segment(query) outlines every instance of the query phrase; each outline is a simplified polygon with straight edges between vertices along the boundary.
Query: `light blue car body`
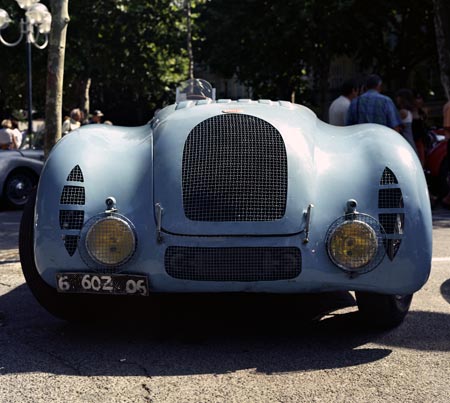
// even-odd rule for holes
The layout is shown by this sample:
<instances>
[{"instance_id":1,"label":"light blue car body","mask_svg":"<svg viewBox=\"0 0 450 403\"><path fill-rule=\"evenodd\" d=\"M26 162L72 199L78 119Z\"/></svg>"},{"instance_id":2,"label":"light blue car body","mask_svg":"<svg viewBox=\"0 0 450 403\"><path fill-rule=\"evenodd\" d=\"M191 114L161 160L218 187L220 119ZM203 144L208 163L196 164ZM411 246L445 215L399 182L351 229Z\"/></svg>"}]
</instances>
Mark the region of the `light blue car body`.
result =
<instances>
[{"instance_id":1,"label":"light blue car body","mask_svg":"<svg viewBox=\"0 0 450 403\"><path fill-rule=\"evenodd\" d=\"M150 291L155 293L186 292L243 292L302 293L341 290L369 291L387 294L410 294L420 289L429 276L432 252L432 223L428 191L420 162L407 142L395 131L375 124L335 127L322 122L309 109L289 102L206 100L181 102L162 109L148 125L131 128L102 125L87 125L62 138L53 150L44 167L38 187L35 221L35 262L41 276L51 287L56 287L56 273L71 272L92 273L80 255L78 247L71 257L64 246L65 236L79 236L81 230L66 230L60 227L59 216L61 210L84 210L84 222L106 210L105 199L112 196L116 199L118 212L132 222L135 228L137 243L135 256L120 269L122 273L148 275ZM279 131L285 144L288 170L286 208L282 218L264 221L200 221L187 218L183 205L182 170L185 143L192 129L207 119L227 114L238 114L263 119ZM298 248L301 253L301 273L294 278L271 281L203 281L175 278L169 275L165 268L165 250L171 246L201 248ZM387 234L402 241L394 257L386 255L378 266L365 274L351 275L335 265L327 254L326 235L331 224L346 214L347 202L352 199L357 200L357 212L379 219L380 214L405 214L401 234ZM404 207L379 208L380 189L401 188ZM84 187L85 205L60 205L63 188L68 185ZM75 183L66 180L77 165L83 173L83 182ZM399 180L397 185L380 183L386 168ZM159 216L157 205L162 208L161 220Z\"/></svg>"}]
</instances>

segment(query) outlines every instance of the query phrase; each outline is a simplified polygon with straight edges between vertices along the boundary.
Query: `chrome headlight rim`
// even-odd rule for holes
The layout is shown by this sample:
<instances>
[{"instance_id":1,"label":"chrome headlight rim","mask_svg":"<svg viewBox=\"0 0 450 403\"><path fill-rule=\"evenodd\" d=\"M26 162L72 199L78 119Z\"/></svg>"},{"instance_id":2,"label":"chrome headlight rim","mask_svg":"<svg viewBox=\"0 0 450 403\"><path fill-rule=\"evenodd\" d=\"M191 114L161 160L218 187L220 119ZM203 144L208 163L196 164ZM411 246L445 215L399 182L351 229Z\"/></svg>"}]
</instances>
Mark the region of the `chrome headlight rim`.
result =
<instances>
[{"instance_id":1,"label":"chrome headlight rim","mask_svg":"<svg viewBox=\"0 0 450 403\"><path fill-rule=\"evenodd\" d=\"M135 256L135 253L137 249L138 241L135 227L131 221L123 215L116 213L100 213L90 218L84 225L80 234L80 248L79 248L81 257L88 267L99 273L118 273L122 271L126 265L130 263ZM89 250L88 243L88 239L94 227L105 220L114 220L118 221L128 229L133 240L133 246L125 258L118 262L110 264L101 261Z\"/></svg>"},{"instance_id":2,"label":"chrome headlight rim","mask_svg":"<svg viewBox=\"0 0 450 403\"><path fill-rule=\"evenodd\" d=\"M386 235L384 228L377 219L369 215L360 213L351 213L340 217L331 224L326 235L325 242L328 255L333 264L347 273L355 275L367 273L375 269L382 261L386 253L385 247ZM337 259L337 258L333 253L331 246L331 241L337 230L350 223L354 223L368 229L370 228L370 233L376 238L376 249L367 263L354 267L350 267Z\"/></svg>"}]
</instances>

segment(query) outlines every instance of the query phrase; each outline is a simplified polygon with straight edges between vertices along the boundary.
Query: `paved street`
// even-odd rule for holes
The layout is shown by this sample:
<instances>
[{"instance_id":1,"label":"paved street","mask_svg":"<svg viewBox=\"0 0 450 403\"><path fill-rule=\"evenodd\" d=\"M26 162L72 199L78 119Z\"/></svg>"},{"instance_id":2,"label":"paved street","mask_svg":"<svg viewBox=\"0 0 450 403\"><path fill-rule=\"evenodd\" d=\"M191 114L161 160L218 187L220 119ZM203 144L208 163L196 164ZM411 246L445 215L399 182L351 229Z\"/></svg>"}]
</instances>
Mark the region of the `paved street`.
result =
<instances>
[{"instance_id":1,"label":"paved street","mask_svg":"<svg viewBox=\"0 0 450 403\"><path fill-rule=\"evenodd\" d=\"M0 402L177 402L224 402L284 402L449 402L450 391L450 211L439 210L434 212L434 258L431 278L422 290L415 295L411 310L403 325L389 332L371 332L359 327L356 320L357 314L350 293L266 300L250 299L243 306L239 300L223 300L188 299L174 302L166 308L164 318L153 324L142 315L142 323L97 325L69 324L54 318L41 308L31 295L22 277L17 248L18 226L21 212L0 210ZM330 310L344 307L318 321L311 320L324 310Z\"/></svg>"}]
</instances>

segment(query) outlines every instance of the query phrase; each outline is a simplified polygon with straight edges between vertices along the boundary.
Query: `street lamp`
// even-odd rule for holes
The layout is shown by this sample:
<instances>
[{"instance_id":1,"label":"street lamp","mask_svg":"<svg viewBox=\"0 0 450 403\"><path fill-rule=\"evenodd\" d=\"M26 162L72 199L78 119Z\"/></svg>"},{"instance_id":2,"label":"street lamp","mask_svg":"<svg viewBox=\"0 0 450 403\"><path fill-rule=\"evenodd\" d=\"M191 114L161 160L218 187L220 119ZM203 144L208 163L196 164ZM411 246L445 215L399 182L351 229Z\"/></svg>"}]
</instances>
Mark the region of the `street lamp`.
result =
<instances>
[{"instance_id":1,"label":"street lamp","mask_svg":"<svg viewBox=\"0 0 450 403\"><path fill-rule=\"evenodd\" d=\"M28 106L28 133L31 142L32 130L32 73L31 44L40 49L44 49L48 43L48 33L50 32L52 16L45 5L38 2L41 0L16 0L19 6L25 10L25 19L20 19L20 35L16 42L7 42L2 36L2 31L7 28L12 21L8 14L5 10L0 9L0 42L7 46L12 47L18 45L25 36L26 39L27 67L27 84ZM45 36L43 42L39 45L39 38L41 34Z\"/></svg>"}]
</instances>

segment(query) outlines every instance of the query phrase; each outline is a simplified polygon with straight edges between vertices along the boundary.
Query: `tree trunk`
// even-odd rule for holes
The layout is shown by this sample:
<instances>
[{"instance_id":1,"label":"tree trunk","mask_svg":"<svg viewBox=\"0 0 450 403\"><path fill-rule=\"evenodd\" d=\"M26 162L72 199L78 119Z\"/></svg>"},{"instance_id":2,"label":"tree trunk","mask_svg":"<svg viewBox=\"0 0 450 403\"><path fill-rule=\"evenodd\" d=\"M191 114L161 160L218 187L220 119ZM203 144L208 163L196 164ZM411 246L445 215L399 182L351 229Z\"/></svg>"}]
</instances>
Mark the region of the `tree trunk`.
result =
<instances>
[{"instance_id":1,"label":"tree trunk","mask_svg":"<svg viewBox=\"0 0 450 403\"><path fill-rule=\"evenodd\" d=\"M450 3L446 0L433 0L434 7L435 21L436 40L438 52L441 77L441 80L447 99L450 100Z\"/></svg>"},{"instance_id":2,"label":"tree trunk","mask_svg":"<svg viewBox=\"0 0 450 403\"><path fill-rule=\"evenodd\" d=\"M189 79L193 79L194 77L194 61L192 45L192 32L191 9L191 1L189 0L185 0L185 5L184 3L185 8L187 28L187 48L189 63L189 69L188 73L189 75Z\"/></svg>"},{"instance_id":3,"label":"tree trunk","mask_svg":"<svg viewBox=\"0 0 450 403\"><path fill-rule=\"evenodd\" d=\"M81 109L84 115L84 119L86 120L89 118L90 108L90 96L91 78L82 81L81 89L81 99L80 101Z\"/></svg>"},{"instance_id":4,"label":"tree trunk","mask_svg":"<svg viewBox=\"0 0 450 403\"><path fill-rule=\"evenodd\" d=\"M46 159L52 148L61 137L62 121L62 107L63 87L64 65L67 27L69 22L68 5L68 0L50 0L52 16L52 23L49 40L49 44L47 68L47 85L45 115L46 115L46 124L44 144L44 150Z\"/></svg>"}]
</instances>

